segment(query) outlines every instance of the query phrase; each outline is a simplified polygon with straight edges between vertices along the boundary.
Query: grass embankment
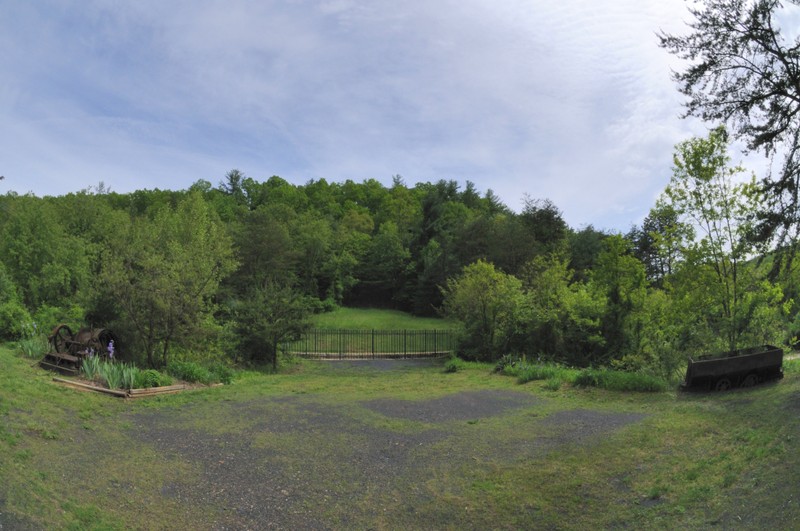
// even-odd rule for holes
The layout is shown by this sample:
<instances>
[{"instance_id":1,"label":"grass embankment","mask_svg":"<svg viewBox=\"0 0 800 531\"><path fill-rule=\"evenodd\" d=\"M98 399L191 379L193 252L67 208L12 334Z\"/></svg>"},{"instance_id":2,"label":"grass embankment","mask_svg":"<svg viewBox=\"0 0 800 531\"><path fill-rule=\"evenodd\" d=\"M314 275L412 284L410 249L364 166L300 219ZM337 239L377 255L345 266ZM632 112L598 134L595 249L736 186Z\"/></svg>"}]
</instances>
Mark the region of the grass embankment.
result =
<instances>
[{"instance_id":1,"label":"grass embankment","mask_svg":"<svg viewBox=\"0 0 800 531\"><path fill-rule=\"evenodd\" d=\"M456 324L451 321L439 318L417 317L401 311L391 310L355 308L346 308L342 307L330 312L319 314L313 317L312 325L317 328L322 329L381 330L442 330L455 328Z\"/></svg>"},{"instance_id":2,"label":"grass embankment","mask_svg":"<svg viewBox=\"0 0 800 531\"><path fill-rule=\"evenodd\" d=\"M242 374L233 385L134 402L72 391L51 384L51 374L30 366L30 362L0 347L0 523L3 527L89 529L255 527L271 522L300 524L307 517L319 527L392 528L586 528L704 529L712 526L787 529L800 520L800 378L797 361L787 362L787 376L778 383L720 394L624 393L567 385L549 391L546 380L520 384L512 377L494 374L488 365L468 364L455 374L445 374L440 366L406 366L386 371L355 364L302 363L280 375ZM443 400L481 391L510 393L526 397L526 405L487 416L447 417ZM399 418L377 413L374 404L400 404L400 411L424 410L434 403L443 417ZM277 520L251 520L248 511L271 513Z\"/></svg>"}]
</instances>

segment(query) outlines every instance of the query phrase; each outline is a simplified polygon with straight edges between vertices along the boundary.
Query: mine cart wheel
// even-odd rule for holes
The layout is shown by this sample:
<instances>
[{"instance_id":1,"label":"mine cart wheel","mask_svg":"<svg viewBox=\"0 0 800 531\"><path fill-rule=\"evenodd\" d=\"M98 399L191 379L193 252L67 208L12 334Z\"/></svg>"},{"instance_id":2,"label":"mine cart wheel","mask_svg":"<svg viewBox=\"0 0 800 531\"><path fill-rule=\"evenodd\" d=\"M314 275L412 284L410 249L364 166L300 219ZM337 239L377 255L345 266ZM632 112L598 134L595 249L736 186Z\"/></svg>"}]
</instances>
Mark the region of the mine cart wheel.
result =
<instances>
[{"instance_id":1,"label":"mine cart wheel","mask_svg":"<svg viewBox=\"0 0 800 531\"><path fill-rule=\"evenodd\" d=\"M97 338L103 352L108 352L108 346L111 341L115 342L114 343L114 348L116 353L119 354L119 342L115 334L109 330L105 329L100 329L97 333Z\"/></svg>"},{"instance_id":2,"label":"mine cart wheel","mask_svg":"<svg viewBox=\"0 0 800 531\"><path fill-rule=\"evenodd\" d=\"M57 353L67 353L69 349L69 342L74 338L71 330L67 325L63 324L56 327L50 337L50 342Z\"/></svg>"},{"instance_id":3,"label":"mine cart wheel","mask_svg":"<svg viewBox=\"0 0 800 531\"><path fill-rule=\"evenodd\" d=\"M714 389L717 391L724 391L729 390L732 386L731 380L728 378L720 378L715 384Z\"/></svg>"},{"instance_id":4,"label":"mine cart wheel","mask_svg":"<svg viewBox=\"0 0 800 531\"><path fill-rule=\"evenodd\" d=\"M759 380L758 375L754 373L751 373L746 376L742 382L741 387L752 387L758 384Z\"/></svg>"}]
</instances>

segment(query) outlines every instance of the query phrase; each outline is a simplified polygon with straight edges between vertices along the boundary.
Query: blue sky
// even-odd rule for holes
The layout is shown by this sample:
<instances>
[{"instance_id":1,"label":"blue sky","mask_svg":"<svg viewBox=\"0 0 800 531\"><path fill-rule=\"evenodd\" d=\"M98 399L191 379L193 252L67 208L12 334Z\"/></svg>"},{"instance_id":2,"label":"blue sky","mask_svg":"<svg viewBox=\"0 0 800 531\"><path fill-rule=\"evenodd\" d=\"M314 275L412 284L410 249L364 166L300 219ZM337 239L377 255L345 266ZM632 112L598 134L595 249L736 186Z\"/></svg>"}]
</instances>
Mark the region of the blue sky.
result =
<instances>
[{"instance_id":1,"label":"blue sky","mask_svg":"<svg viewBox=\"0 0 800 531\"><path fill-rule=\"evenodd\" d=\"M520 209L524 196L554 200L570 225L625 230L642 220L668 181L674 144L706 130L705 125L680 119L681 99L669 74L677 62L657 46L656 31L683 32L690 15L683 0L430 0L390 1L222 0L54 1L0 0L0 176L0 190L55 196L103 183L118 193L142 188L185 189L201 178L217 184L233 167L260 181L276 174L298 185L320 177L332 181L375 179L389 185L393 175L402 175L407 184L444 179L474 182L480 190L492 189L510 208Z\"/></svg>"}]
</instances>

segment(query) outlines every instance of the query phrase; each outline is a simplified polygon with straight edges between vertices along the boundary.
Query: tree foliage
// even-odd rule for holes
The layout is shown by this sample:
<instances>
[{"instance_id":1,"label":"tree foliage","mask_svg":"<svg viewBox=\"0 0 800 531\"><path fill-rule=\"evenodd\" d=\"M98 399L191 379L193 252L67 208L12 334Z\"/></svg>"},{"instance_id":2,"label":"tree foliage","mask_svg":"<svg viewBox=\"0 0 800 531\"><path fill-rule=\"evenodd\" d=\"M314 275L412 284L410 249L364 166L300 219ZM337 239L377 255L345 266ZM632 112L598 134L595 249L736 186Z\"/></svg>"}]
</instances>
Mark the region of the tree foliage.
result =
<instances>
[{"instance_id":1,"label":"tree foliage","mask_svg":"<svg viewBox=\"0 0 800 531\"><path fill-rule=\"evenodd\" d=\"M729 165L725 132L718 128L707 138L690 140L677 146L673 181L642 224L623 236L589 226L573 231L552 202L527 198L520 213L506 208L491 191L481 194L473 184L445 180L408 186L397 176L388 188L375 181L335 183L320 179L296 186L275 175L261 182L233 169L217 187L202 178L185 191L141 190L122 195L100 187L60 197L0 195L0 336L16 337L33 323L107 326L124 338L123 352L156 367L178 356L229 356L237 362L279 364L280 344L305 330L310 312L327 310L339 304L391 307L421 314L445 313L463 324L462 352L470 358L488 360L510 352L580 366L609 365L671 377L688 352L707 351L800 335L796 306L788 298L799 293L796 269L778 285L768 280L753 259L759 249L749 244L757 206L764 197L751 182L741 183L737 171Z\"/></svg>"},{"instance_id":2,"label":"tree foliage","mask_svg":"<svg viewBox=\"0 0 800 531\"><path fill-rule=\"evenodd\" d=\"M681 253L684 258L683 268L690 270L687 281L702 279L694 293L703 292L714 304L715 311L705 313L718 322L712 327L724 340L729 351L740 347L740 337L747 327L750 312L747 308L745 294L758 282L745 262L752 257L753 248L749 239L751 214L757 205L758 196L754 181L738 182L737 175L743 172L742 168L729 166L727 136L723 128L716 128L705 138L696 138L680 143L676 148L673 176L665 192L666 198L681 220L696 230L681 242Z\"/></svg>"},{"instance_id":3,"label":"tree foliage","mask_svg":"<svg viewBox=\"0 0 800 531\"><path fill-rule=\"evenodd\" d=\"M150 366L167 366L169 349L177 340L189 345L194 339L203 339L203 324L213 310L213 300L221 280L232 271L235 264L230 241L223 228L198 194L194 192L174 210L166 207L159 210L152 220L145 217L136 218L103 257L99 286L100 294L98 298L113 313L120 328L129 331L127 338L142 349Z\"/></svg>"},{"instance_id":4,"label":"tree foliage","mask_svg":"<svg viewBox=\"0 0 800 531\"><path fill-rule=\"evenodd\" d=\"M467 356L482 360L494 360L506 353L517 331L523 306L522 287L520 279L496 270L492 264L480 260L464 268L462 274L449 280L444 291L444 314L458 320L464 325L466 338L463 344Z\"/></svg>"},{"instance_id":5,"label":"tree foliage","mask_svg":"<svg viewBox=\"0 0 800 531\"><path fill-rule=\"evenodd\" d=\"M242 356L250 362L269 362L275 372L277 372L279 347L282 342L296 338L310 326L308 319L309 313L309 301L288 285L281 285L274 281L269 280L249 291L245 299L238 301L234 304L232 314L236 339L234 358Z\"/></svg>"},{"instance_id":6,"label":"tree foliage","mask_svg":"<svg viewBox=\"0 0 800 531\"><path fill-rule=\"evenodd\" d=\"M673 75L686 98L686 115L698 117L713 124L726 123L735 138L744 140L750 149L763 151L768 156L778 155L784 159L776 179L765 179L762 184L769 198L761 209L758 239L763 242L793 243L788 249L793 249L800 225L800 105L800 36L789 42L781 30L779 22L784 4L799 5L795 0L705 0L700 8L690 9L695 20L689 23L690 32L685 35L660 34L661 46L686 61L687 66Z\"/></svg>"}]
</instances>

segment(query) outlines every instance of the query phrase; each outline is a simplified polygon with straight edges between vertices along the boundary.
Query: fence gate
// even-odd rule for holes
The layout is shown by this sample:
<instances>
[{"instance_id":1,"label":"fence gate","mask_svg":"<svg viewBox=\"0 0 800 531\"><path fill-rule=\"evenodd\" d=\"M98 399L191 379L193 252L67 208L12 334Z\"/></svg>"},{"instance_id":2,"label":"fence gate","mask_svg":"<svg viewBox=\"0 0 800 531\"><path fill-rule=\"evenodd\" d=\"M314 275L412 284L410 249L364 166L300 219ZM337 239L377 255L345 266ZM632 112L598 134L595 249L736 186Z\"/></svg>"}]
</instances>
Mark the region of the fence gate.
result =
<instances>
[{"instance_id":1,"label":"fence gate","mask_svg":"<svg viewBox=\"0 0 800 531\"><path fill-rule=\"evenodd\" d=\"M381 359L439 357L448 355L456 350L456 337L452 330L358 330L336 329L312 329L297 340L288 342L283 345L284 350L296 356L311 359Z\"/></svg>"}]
</instances>

